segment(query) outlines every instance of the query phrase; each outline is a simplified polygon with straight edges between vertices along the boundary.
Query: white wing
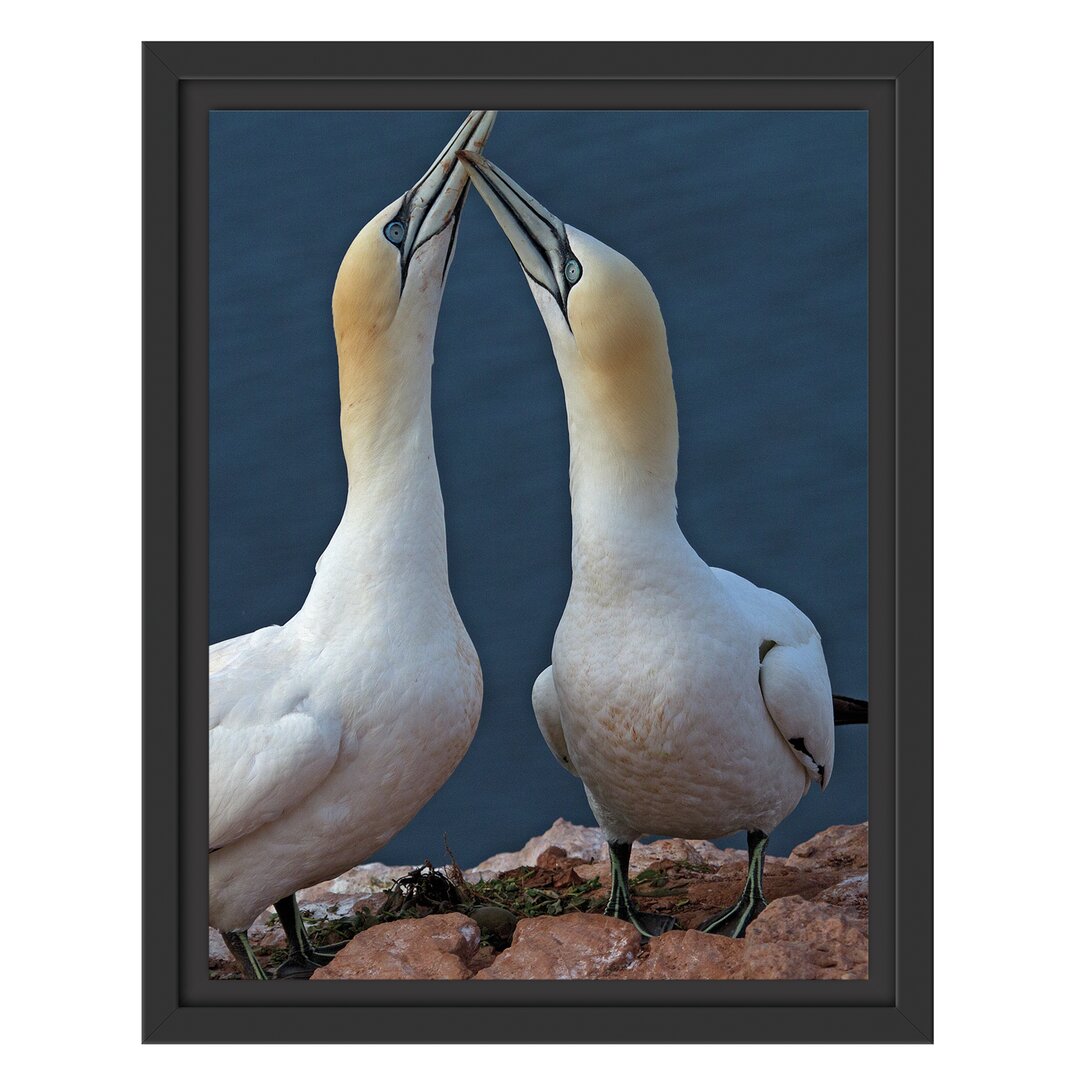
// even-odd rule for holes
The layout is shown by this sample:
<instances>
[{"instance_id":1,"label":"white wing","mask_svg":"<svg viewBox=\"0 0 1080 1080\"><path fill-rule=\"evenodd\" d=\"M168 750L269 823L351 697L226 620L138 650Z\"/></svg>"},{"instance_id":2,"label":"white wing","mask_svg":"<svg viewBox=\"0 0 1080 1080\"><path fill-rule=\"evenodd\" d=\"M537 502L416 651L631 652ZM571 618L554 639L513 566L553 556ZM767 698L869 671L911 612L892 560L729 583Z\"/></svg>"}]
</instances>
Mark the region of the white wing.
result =
<instances>
[{"instance_id":1,"label":"white wing","mask_svg":"<svg viewBox=\"0 0 1080 1080\"><path fill-rule=\"evenodd\" d=\"M763 699L770 716L806 769L811 779L826 787L831 776L834 754L834 723L831 687L820 639L815 632L811 640L801 644L789 645L778 643L768 648L761 661L759 680Z\"/></svg>"},{"instance_id":2,"label":"white wing","mask_svg":"<svg viewBox=\"0 0 1080 1080\"><path fill-rule=\"evenodd\" d=\"M325 778L337 761L341 734L339 722L295 711L271 720L232 722L227 718L209 731L209 850L229 844L281 816L291 806L303 799Z\"/></svg>"},{"instance_id":3,"label":"white wing","mask_svg":"<svg viewBox=\"0 0 1080 1080\"><path fill-rule=\"evenodd\" d=\"M550 750L568 772L575 776L579 775L569 758L561 720L561 711L553 679L553 669L549 666L536 680L532 692L532 702L537 722L543 736Z\"/></svg>"},{"instance_id":4,"label":"white wing","mask_svg":"<svg viewBox=\"0 0 1080 1080\"><path fill-rule=\"evenodd\" d=\"M292 656L282 641L280 627L273 626L210 647L209 656L209 848L213 850L233 842L277 818L316 788L337 762L341 734L340 719L317 715L304 705L305 697L287 682Z\"/></svg>"},{"instance_id":5,"label":"white wing","mask_svg":"<svg viewBox=\"0 0 1080 1080\"><path fill-rule=\"evenodd\" d=\"M785 597L757 586L729 571L713 568L726 593L758 628L761 637L759 683L764 703L773 721L805 768L811 780L825 787L831 777L834 755L834 719L831 687L820 637L810 619Z\"/></svg>"},{"instance_id":6,"label":"white wing","mask_svg":"<svg viewBox=\"0 0 1080 1080\"><path fill-rule=\"evenodd\" d=\"M259 647L268 638L280 631L280 626L274 625L213 644L209 646L209 674L212 676L252 650Z\"/></svg>"}]
</instances>

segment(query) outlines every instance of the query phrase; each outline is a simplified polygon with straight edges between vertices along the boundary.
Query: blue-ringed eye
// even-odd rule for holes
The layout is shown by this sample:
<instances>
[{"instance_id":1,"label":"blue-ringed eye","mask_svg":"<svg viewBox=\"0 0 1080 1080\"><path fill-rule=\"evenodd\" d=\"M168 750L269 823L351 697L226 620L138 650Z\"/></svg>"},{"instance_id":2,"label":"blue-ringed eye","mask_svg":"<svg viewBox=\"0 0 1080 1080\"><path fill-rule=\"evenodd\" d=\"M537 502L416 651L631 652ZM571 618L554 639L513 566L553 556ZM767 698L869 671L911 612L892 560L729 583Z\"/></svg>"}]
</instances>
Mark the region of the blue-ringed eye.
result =
<instances>
[{"instance_id":1,"label":"blue-ringed eye","mask_svg":"<svg viewBox=\"0 0 1080 1080\"><path fill-rule=\"evenodd\" d=\"M576 283L581 278L582 270L580 263L571 257L566 263L564 267L564 275L568 283L572 285Z\"/></svg>"},{"instance_id":2,"label":"blue-ringed eye","mask_svg":"<svg viewBox=\"0 0 1080 1080\"><path fill-rule=\"evenodd\" d=\"M387 224L384 229L384 235L388 240L396 245L401 244L405 237L406 233L405 227L402 222L395 220Z\"/></svg>"}]
</instances>

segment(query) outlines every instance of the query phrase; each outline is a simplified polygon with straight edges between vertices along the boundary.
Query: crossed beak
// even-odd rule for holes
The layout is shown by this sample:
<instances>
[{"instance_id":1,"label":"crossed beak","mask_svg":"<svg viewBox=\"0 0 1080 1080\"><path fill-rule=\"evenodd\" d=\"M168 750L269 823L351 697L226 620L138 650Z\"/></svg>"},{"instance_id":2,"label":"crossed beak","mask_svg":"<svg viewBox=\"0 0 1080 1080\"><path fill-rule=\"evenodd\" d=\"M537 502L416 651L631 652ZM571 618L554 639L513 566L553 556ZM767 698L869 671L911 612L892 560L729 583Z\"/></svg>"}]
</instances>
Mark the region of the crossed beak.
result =
<instances>
[{"instance_id":1,"label":"crossed beak","mask_svg":"<svg viewBox=\"0 0 1080 1080\"><path fill-rule=\"evenodd\" d=\"M468 147L456 153L473 183L510 241L526 275L555 298L565 318L569 291L581 275L581 267L571 249L565 225L525 191L498 167Z\"/></svg>"},{"instance_id":2,"label":"crossed beak","mask_svg":"<svg viewBox=\"0 0 1080 1080\"><path fill-rule=\"evenodd\" d=\"M495 111L476 110L471 112L446 146L422 177L404 196L393 221L400 222L405 231L400 246L403 289L411 259L419 248L449 227L455 232L469 184L469 176L465 167L457 158L458 153L479 151L484 147L497 115ZM453 235L447 253L447 266L454 241Z\"/></svg>"}]
</instances>

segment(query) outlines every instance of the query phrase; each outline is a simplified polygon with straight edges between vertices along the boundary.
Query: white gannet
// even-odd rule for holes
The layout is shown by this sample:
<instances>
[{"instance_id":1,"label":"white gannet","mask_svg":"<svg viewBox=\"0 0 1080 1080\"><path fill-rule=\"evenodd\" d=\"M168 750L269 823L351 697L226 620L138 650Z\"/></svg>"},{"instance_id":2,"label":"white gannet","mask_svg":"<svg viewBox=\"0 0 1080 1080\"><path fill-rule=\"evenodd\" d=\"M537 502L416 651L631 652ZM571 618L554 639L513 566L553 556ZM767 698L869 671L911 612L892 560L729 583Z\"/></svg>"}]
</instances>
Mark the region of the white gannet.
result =
<instances>
[{"instance_id":1,"label":"white gannet","mask_svg":"<svg viewBox=\"0 0 1080 1080\"><path fill-rule=\"evenodd\" d=\"M744 891L735 906L703 922L700 929L739 937L764 906L762 875L767 836L796 806L813 781L828 784L834 756L833 701L821 641L811 621L788 600L729 572L707 566L684 538L676 518L677 416L664 321L649 283L628 259L585 233L562 223L493 164L473 153L462 153L474 183L512 243L547 328L564 389L569 431L573 585L553 642L552 663L535 681L533 699L537 722L552 753L581 780L611 849L612 889L606 913L629 920L646 936L674 927L674 920L638 912L630 900L628 870L632 842L644 834L709 839L746 829L750 864Z\"/></svg>"},{"instance_id":2,"label":"white gannet","mask_svg":"<svg viewBox=\"0 0 1080 1080\"><path fill-rule=\"evenodd\" d=\"M405 826L448 778L471 744L481 710L482 680L477 655L459 616L448 585L444 511L433 447L430 393L436 323L469 179L455 152L484 147L496 113L473 111L418 184L368 222L352 242L338 271L331 304L339 365L341 431L349 487L342 520L318 563L308 597L292 620L209 647L209 917L249 978L266 978L247 941L246 929L272 903L289 940L290 954L277 977L305 978L331 955L310 945L295 901L295 891L335 876L363 861Z\"/></svg>"}]
</instances>

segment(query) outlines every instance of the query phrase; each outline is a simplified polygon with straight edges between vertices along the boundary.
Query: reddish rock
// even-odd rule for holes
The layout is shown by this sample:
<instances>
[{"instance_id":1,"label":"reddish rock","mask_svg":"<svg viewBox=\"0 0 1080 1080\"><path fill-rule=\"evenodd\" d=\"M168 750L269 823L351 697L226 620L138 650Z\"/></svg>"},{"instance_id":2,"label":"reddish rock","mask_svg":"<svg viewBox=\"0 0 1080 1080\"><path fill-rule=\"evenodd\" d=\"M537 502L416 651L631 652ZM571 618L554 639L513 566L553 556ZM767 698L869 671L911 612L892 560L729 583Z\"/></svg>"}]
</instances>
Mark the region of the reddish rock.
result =
<instances>
[{"instance_id":1,"label":"reddish rock","mask_svg":"<svg viewBox=\"0 0 1080 1080\"><path fill-rule=\"evenodd\" d=\"M248 939L254 948L271 949L287 946L286 939L275 912L271 909L266 909L248 929Z\"/></svg>"},{"instance_id":2,"label":"reddish rock","mask_svg":"<svg viewBox=\"0 0 1080 1080\"><path fill-rule=\"evenodd\" d=\"M812 978L831 979L867 977L868 940L866 921L830 904L804 900L796 895L772 901L747 929L744 978ZM779 946L766 950L762 946Z\"/></svg>"},{"instance_id":3,"label":"reddish rock","mask_svg":"<svg viewBox=\"0 0 1080 1080\"><path fill-rule=\"evenodd\" d=\"M536 866L543 869L557 869L567 861L568 855L564 849L556 846L553 846L546 849L537 857Z\"/></svg>"},{"instance_id":4,"label":"reddish rock","mask_svg":"<svg viewBox=\"0 0 1080 1080\"><path fill-rule=\"evenodd\" d=\"M533 866L543 852L552 847L558 847L564 850L569 857L593 861L597 860L605 849L604 836L599 828L579 826L559 817L546 832L528 841L520 851L495 855L480 863L474 870L487 877L524 866Z\"/></svg>"},{"instance_id":5,"label":"reddish rock","mask_svg":"<svg viewBox=\"0 0 1080 1080\"><path fill-rule=\"evenodd\" d=\"M373 894L363 893L355 895L344 895L328 892L321 885L296 893L298 904L306 921L324 921L347 918L365 908L374 911L380 910L385 898L383 893Z\"/></svg>"},{"instance_id":6,"label":"reddish rock","mask_svg":"<svg viewBox=\"0 0 1080 1080\"><path fill-rule=\"evenodd\" d=\"M591 868L580 859L567 856L561 848L553 847L547 849L538 856L536 865L522 867L496 876L501 878L510 877L522 888L560 891L579 886L591 876ZM579 868L585 871L585 877L578 877Z\"/></svg>"},{"instance_id":7,"label":"reddish rock","mask_svg":"<svg viewBox=\"0 0 1080 1080\"><path fill-rule=\"evenodd\" d=\"M536 868L557 871L563 871L581 866L586 867L591 877L591 864L586 860L568 855L562 847L552 846L540 854L536 860Z\"/></svg>"},{"instance_id":8,"label":"reddish rock","mask_svg":"<svg viewBox=\"0 0 1080 1080\"><path fill-rule=\"evenodd\" d=\"M541 916L520 921L516 927L511 946L497 957L492 965L478 974L476 979L597 979L625 968L634 960L640 950L640 934L629 923L600 915L572 913L559 916Z\"/></svg>"},{"instance_id":9,"label":"reddish rock","mask_svg":"<svg viewBox=\"0 0 1080 1080\"><path fill-rule=\"evenodd\" d=\"M838 906L849 910L853 914L865 919L869 912L869 877L866 873L847 878L824 890L814 898L819 902Z\"/></svg>"},{"instance_id":10,"label":"reddish rock","mask_svg":"<svg viewBox=\"0 0 1080 1080\"><path fill-rule=\"evenodd\" d=\"M667 860L695 865L718 864L727 860L727 854L708 841L665 838L646 844L637 843L632 847L630 867L632 874L639 873L655 861ZM608 857L606 847L602 855L606 863ZM745 862L746 856L743 852L742 857Z\"/></svg>"},{"instance_id":11,"label":"reddish rock","mask_svg":"<svg viewBox=\"0 0 1080 1080\"><path fill-rule=\"evenodd\" d=\"M718 913L736 902L745 886L746 866L741 864L728 863L718 867L706 877L691 881L686 888L691 910L701 912L705 915ZM815 899L823 889L836 883L836 874L831 871L819 871L812 868L796 869L788 866L781 860L766 864L763 881L765 895L770 901L797 894L805 899Z\"/></svg>"},{"instance_id":12,"label":"reddish rock","mask_svg":"<svg viewBox=\"0 0 1080 1080\"><path fill-rule=\"evenodd\" d=\"M636 960L625 970L612 974L607 978L633 980L704 980L740 978L745 946L743 941L691 930L686 932L672 931L651 940Z\"/></svg>"},{"instance_id":13,"label":"reddish rock","mask_svg":"<svg viewBox=\"0 0 1080 1080\"><path fill-rule=\"evenodd\" d=\"M708 840L660 839L649 844L636 843L631 850L630 872L633 876L653 867L659 861L696 866L717 866L729 864L741 866L745 875L747 860L747 852L734 849L719 849ZM596 857L588 862L582 859L577 868L578 876L583 880L598 878L605 887L610 887L610 864L606 843ZM782 865L783 859L770 860Z\"/></svg>"},{"instance_id":14,"label":"reddish rock","mask_svg":"<svg viewBox=\"0 0 1080 1080\"><path fill-rule=\"evenodd\" d=\"M298 893L298 900L303 904L303 897L307 894L320 897L334 895L356 896L373 894L390 887L395 880L408 874L414 868L410 866L389 866L380 862L358 865L335 878Z\"/></svg>"},{"instance_id":15,"label":"reddish rock","mask_svg":"<svg viewBox=\"0 0 1080 1080\"><path fill-rule=\"evenodd\" d=\"M513 917L497 906L481 904L472 920L456 914L382 924L363 932L316 978L468 978L490 964L494 970L484 978L758 979L866 978L868 908L867 825L833 826L795 848L789 858L767 857L763 883L770 905L741 942L692 932L692 928L733 904L744 886L747 852L717 848L707 841L668 839L633 846L632 875L653 871L635 886L635 901L642 910L676 917L681 930L654 940L643 948L633 928L598 915L575 914L522 921L515 935ZM492 857L481 865L487 878L496 877L493 867L512 872L516 886L562 892L597 877L601 884L585 901L599 912L610 884L606 846L599 830L558 820L547 832L529 841L521 851ZM304 913L321 924L382 906L385 885L412 868L365 864L297 895ZM248 933L257 956L269 971L280 960L286 943L279 927L267 911ZM210 932L209 965L212 978L239 978L239 970L215 931ZM482 922L489 944L480 948L476 925ZM466 878L476 880L480 871L467 871ZM448 928L444 920L461 920Z\"/></svg>"},{"instance_id":16,"label":"reddish rock","mask_svg":"<svg viewBox=\"0 0 1080 1080\"><path fill-rule=\"evenodd\" d=\"M580 864L574 869L580 880L586 881L595 879L599 881L601 888L605 891L609 891L611 883L610 865L606 855L602 861Z\"/></svg>"},{"instance_id":17,"label":"reddish rock","mask_svg":"<svg viewBox=\"0 0 1080 1080\"><path fill-rule=\"evenodd\" d=\"M234 974L238 977L240 972L239 968L217 930L210 928L208 946L208 969L212 977L218 978Z\"/></svg>"},{"instance_id":18,"label":"reddish rock","mask_svg":"<svg viewBox=\"0 0 1080 1080\"><path fill-rule=\"evenodd\" d=\"M412 920L400 920L375 926L355 936L328 965L316 971L311 978L317 980L373 979L462 980L472 977L476 966L475 961L480 945L480 929L473 921L458 912Z\"/></svg>"},{"instance_id":19,"label":"reddish rock","mask_svg":"<svg viewBox=\"0 0 1080 1080\"><path fill-rule=\"evenodd\" d=\"M868 823L857 824L831 826L793 849L787 860L787 865L795 869L811 869L822 871L842 872L843 878L868 869Z\"/></svg>"},{"instance_id":20,"label":"reddish rock","mask_svg":"<svg viewBox=\"0 0 1080 1080\"><path fill-rule=\"evenodd\" d=\"M775 943L746 944L742 964L735 978L743 980L811 980L835 977L825 974L826 970L815 963L810 953L799 946Z\"/></svg>"}]
</instances>

